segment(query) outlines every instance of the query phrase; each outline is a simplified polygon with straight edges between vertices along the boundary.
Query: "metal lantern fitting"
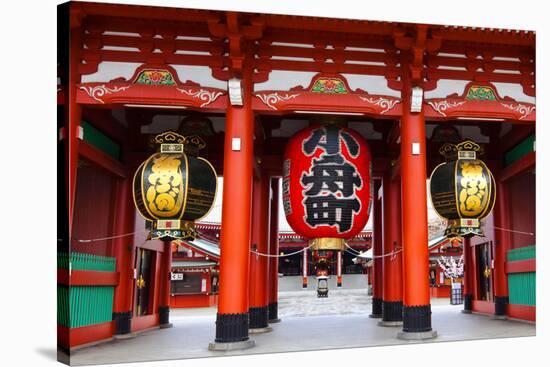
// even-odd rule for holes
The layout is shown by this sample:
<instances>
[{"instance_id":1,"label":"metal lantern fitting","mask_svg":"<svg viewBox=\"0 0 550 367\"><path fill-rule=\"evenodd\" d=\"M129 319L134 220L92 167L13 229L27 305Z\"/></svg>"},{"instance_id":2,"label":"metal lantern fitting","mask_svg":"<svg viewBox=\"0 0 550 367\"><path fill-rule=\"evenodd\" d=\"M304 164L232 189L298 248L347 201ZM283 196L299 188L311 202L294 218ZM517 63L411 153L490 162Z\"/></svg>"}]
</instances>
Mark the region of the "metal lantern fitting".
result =
<instances>
[{"instance_id":1,"label":"metal lantern fitting","mask_svg":"<svg viewBox=\"0 0 550 367\"><path fill-rule=\"evenodd\" d=\"M207 215L213 204L217 187L217 174L212 165L205 159L197 156L199 150L205 147L204 141L199 136L190 136L186 137L171 131L157 135L152 141L157 147L157 152L141 164L134 175L133 184L134 203L140 214L152 224L150 237L154 239L194 239L195 235L194 222Z\"/></svg>"},{"instance_id":2,"label":"metal lantern fitting","mask_svg":"<svg viewBox=\"0 0 550 367\"><path fill-rule=\"evenodd\" d=\"M480 225L480 220L488 216L493 208L495 200L495 181L492 174L483 161L477 159L477 154L481 152L481 147L473 141L468 140L456 145L448 143L442 146L439 151L447 161L437 166L432 173L430 179L430 190L433 207L440 217L447 220L448 225L445 231L446 237L453 237L457 236L468 237L475 235L484 235Z\"/></svg>"},{"instance_id":3,"label":"metal lantern fitting","mask_svg":"<svg viewBox=\"0 0 550 367\"><path fill-rule=\"evenodd\" d=\"M283 201L285 213L288 223L296 232L310 241L312 250L344 250L344 240L354 237L363 229L368 220L371 202L371 157L368 145L361 135L350 129L333 124L310 126L295 134L289 141L285 151L283 171Z\"/></svg>"}]
</instances>

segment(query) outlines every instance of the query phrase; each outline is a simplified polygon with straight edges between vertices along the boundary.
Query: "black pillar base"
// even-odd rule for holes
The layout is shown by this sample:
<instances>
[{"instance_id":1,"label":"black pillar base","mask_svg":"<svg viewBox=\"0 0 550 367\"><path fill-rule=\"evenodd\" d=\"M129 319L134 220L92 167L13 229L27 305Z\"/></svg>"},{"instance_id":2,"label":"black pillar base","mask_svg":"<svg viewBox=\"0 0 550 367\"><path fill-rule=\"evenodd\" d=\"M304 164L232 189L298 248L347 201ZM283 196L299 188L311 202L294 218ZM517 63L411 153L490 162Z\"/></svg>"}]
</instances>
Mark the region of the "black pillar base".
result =
<instances>
[{"instance_id":1,"label":"black pillar base","mask_svg":"<svg viewBox=\"0 0 550 367\"><path fill-rule=\"evenodd\" d=\"M131 333L131 324L132 314L131 310L126 312L113 312L112 316L112 320L115 321L115 335L120 335L127 334Z\"/></svg>"},{"instance_id":2,"label":"black pillar base","mask_svg":"<svg viewBox=\"0 0 550 367\"><path fill-rule=\"evenodd\" d=\"M216 322L216 334L215 343L228 343L244 341L249 339L248 331L249 327L249 313L235 314L219 314L218 312Z\"/></svg>"},{"instance_id":3,"label":"black pillar base","mask_svg":"<svg viewBox=\"0 0 550 367\"><path fill-rule=\"evenodd\" d=\"M464 303L463 301L464 307L463 312L466 313L471 313L472 311L472 302L473 296L470 294L465 294L464 297Z\"/></svg>"},{"instance_id":4,"label":"black pillar base","mask_svg":"<svg viewBox=\"0 0 550 367\"><path fill-rule=\"evenodd\" d=\"M268 317L269 313L268 306L262 307L255 307L249 308L249 329L257 329L264 328L268 327Z\"/></svg>"},{"instance_id":5,"label":"black pillar base","mask_svg":"<svg viewBox=\"0 0 550 367\"><path fill-rule=\"evenodd\" d=\"M391 322L396 321L403 321L403 305L402 301L383 301L382 308L382 320Z\"/></svg>"},{"instance_id":6,"label":"black pillar base","mask_svg":"<svg viewBox=\"0 0 550 367\"><path fill-rule=\"evenodd\" d=\"M380 298L373 298L372 301L372 311L370 317L373 318L381 318L383 313L382 306L383 300Z\"/></svg>"},{"instance_id":7,"label":"black pillar base","mask_svg":"<svg viewBox=\"0 0 550 367\"><path fill-rule=\"evenodd\" d=\"M495 307L495 316L506 316L506 305L508 304L509 298L506 296L496 296L494 297Z\"/></svg>"},{"instance_id":8,"label":"black pillar base","mask_svg":"<svg viewBox=\"0 0 550 367\"><path fill-rule=\"evenodd\" d=\"M169 306L159 306L158 310L159 316L159 323L161 326L164 325L168 325L170 324L169 320L169 316L170 310Z\"/></svg>"},{"instance_id":9,"label":"black pillar base","mask_svg":"<svg viewBox=\"0 0 550 367\"><path fill-rule=\"evenodd\" d=\"M418 333L427 332L432 330L431 323L431 305L423 305L421 306L403 306L403 331L406 332Z\"/></svg>"},{"instance_id":10,"label":"black pillar base","mask_svg":"<svg viewBox=\"0 0 550 367\"><path fill-rule=\"evenodd\" d=\"M271 302L268 306L268 322L278 320L278 303L276 302L272 303Z\"/></svg>"}]
</instances>

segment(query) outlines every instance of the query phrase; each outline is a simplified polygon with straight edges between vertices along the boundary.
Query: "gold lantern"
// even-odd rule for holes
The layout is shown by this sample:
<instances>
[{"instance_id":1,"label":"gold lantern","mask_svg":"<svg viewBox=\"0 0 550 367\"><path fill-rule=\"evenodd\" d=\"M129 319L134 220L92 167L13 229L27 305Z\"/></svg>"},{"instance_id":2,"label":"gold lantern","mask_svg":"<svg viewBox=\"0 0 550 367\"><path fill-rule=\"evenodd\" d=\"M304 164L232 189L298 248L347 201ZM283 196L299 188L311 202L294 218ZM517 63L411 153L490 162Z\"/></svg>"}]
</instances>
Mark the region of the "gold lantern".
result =
<instances>
[{"instance_id":1,"label":"gold lantern","mask_svg":"<svg viewBox=\"0 0 550 367\"><path fill-rule=\"evenodd\" d=\"M481 152L481 147L473 141L468 140L455 145L448 143L442 146L439 151L447 161L437 166L432 173L430 179L430 190L433 207L440 217L447 220L448 225L444 234L449 237L461 236L466 237L483 234L479 221L489 215L493 208L495 200L495 183L493 175L483 161L477 159L477 154Z\"/></svg>"},{"instance_id":2,"label":"gold lantern","mask_svg":"<svg viewBox=\"0 0 550 367\"><path fill-rule=\"evenodd\" d=\"M173 239L194 239L196 235L194 227L194 222L206 216L210 210L214 201L217 187L217 174L212 165L205 159L197 156L198 151L206 146L204 142L199 136L190 136L186 137L171 131L157 135L152 141L158 147L157 152L151 156L140 165L135 174L133 182L134 202L137 209L144 218L151 223L150 238Z\"/></svg>"}]
</instances>

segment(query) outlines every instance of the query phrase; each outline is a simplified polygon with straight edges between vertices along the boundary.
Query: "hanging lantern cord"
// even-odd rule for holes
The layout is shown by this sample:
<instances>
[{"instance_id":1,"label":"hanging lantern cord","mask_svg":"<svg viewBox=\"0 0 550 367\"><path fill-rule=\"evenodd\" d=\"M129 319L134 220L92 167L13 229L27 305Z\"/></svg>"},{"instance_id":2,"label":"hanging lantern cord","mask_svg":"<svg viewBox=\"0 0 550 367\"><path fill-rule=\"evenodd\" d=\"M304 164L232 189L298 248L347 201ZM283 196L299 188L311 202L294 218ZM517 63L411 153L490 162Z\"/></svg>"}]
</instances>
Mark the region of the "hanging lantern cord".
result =
<instances>
[{"instance_id":1,"label":"hanging lantern cord","mask_svg":"<svg viewBox=\"0 0 550 367\"><path fill-rule=\"evenodd\" d=\"M393 251L389 253L381 255L373 256L372 255L372 259L388 257L386 256L392 256L402 251L402 249L398 249L400 250ZM360 255L361 253L358 252L347 244L347 242L344 242L344 245L349 249L357 253L356 256Z\"/></svg>"},{"instance_id":2,"label":"hanging lantern cord","mask_svg":"<svg viewBox=\"0 0 550 367\"><path fill-rule=\"evenodd\" d=\"M137 234L147 233L147 231L137 231L133 232L124 234L106 237L89 239L72 239L72 241L75 241L81 243L86 243L95 242L113 239L127 237L132 235ZM58 243L59 242L63 241L63 239L58 239Z\"/></svg>"},{"instance_id":3,"label":"hanging lantern cord","mask_svg":"<svg viewBox=\"0 0 550 367\"><path fill-rule=\"evenodd\" d=\"M313 246L314 244L314 242L313 241L310 245L299 250L291 253L281 255L277 254L277 255L261 253L257 251L255 251L251 249L250 252L256 255L268 257L281 258L290 256L301 253L307 250Z\"/></svg>"},{"instance_id":4,"label":"hanging lantern cord","mask_svg":"<svg viewBox=\"0 0 550 367\"><path fill-rule=\"evenodd\" d=\"M522 234L526 235L535 236L535 233L529 232L520 231L511 229L501 228L503 227L492 226L491 228L503 231L515 233Z\"/></svg>"}]
</instances>

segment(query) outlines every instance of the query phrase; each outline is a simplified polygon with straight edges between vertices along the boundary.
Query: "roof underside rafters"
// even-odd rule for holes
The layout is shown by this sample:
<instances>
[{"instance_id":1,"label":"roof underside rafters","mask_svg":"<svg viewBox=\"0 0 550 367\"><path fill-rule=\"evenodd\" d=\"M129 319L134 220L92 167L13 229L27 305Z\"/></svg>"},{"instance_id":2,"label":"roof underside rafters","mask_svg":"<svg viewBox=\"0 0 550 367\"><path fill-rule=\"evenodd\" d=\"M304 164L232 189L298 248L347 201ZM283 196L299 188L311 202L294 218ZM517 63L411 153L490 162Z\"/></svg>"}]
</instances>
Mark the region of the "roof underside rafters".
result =
<instances>
[{"instance_id":1,"label":"roof underside rafters","mask_svg":"<svg viewBox=\"0 0 550 367\"><path fill-rule=\"evenodd\" d=\"M84 21L84 42L82 74L97 72L97 65L103 61L209 66L215 77L222 79L228 77L227 71L230 65L230 41L212 34L214 30L225 29L231 31L236 18L242 30L247 27L260 34L238 42L248 43L242 52L254 53L254 68L259 75L255 78L257 82L266 78L271 71L278 70L375 75L387 77L389 88L399 89L400 70L398 42L410 42L414 37L416 25L389 22L280 15L237 13L237 17L229 18L226 12L156 7L82 3L77 3ZM534 96L535 44L535 32L509 30L428 25L427 30L428 38L441 43L437 52L426 52L423 67L424 80L427 90L433 89L439 79L448 79L521 84L526 94Z\"/></svg>"}]
</instances>

